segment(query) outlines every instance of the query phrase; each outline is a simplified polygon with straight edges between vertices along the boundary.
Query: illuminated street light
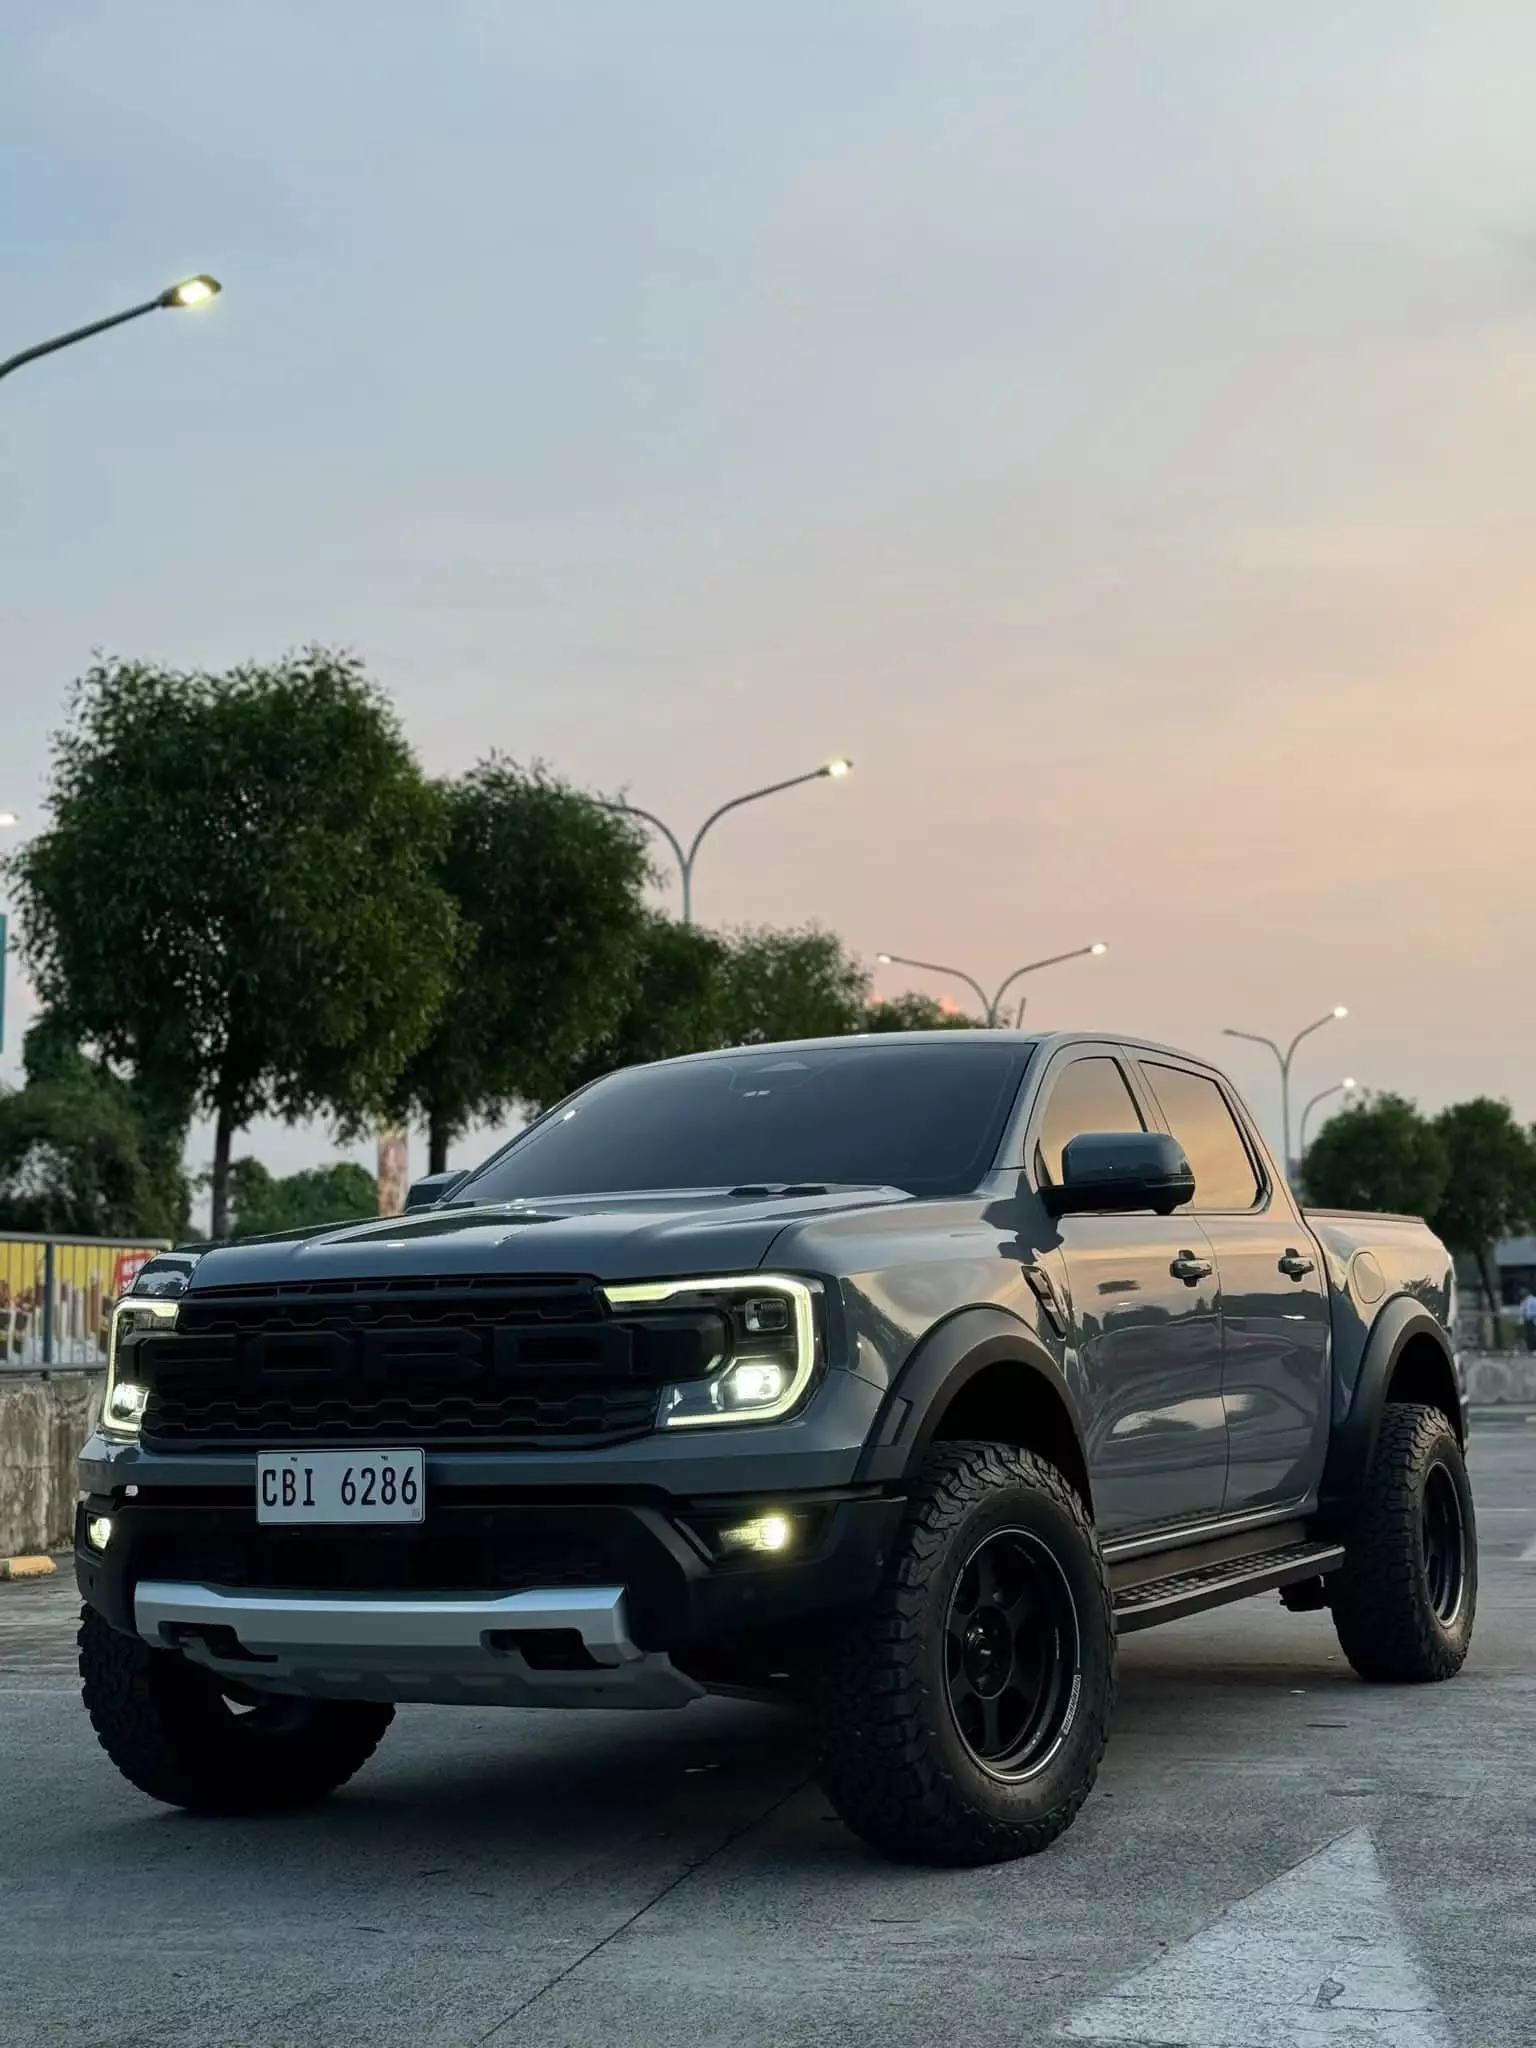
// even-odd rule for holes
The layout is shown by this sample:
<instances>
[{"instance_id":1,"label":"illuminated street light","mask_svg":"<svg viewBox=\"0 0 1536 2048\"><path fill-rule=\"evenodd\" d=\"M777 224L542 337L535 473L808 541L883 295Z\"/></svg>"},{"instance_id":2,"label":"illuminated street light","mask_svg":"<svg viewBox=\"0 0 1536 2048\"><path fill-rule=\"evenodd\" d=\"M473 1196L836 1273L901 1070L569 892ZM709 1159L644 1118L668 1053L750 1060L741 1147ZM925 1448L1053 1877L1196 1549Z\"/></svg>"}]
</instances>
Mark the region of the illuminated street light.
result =
<instances>
[{"instance_id":1,"label":"illuminated street light","mask_svg":"<svg viewBox=\"0 0 1536 2048\"><path fill-rule=\"evenodd\" d=\"M816 769L748 792L717 807L701 824L686 850L677 834L655 814L624 802L602 800L604 807L635 816L654 826L666 838L677 860L682 884L682 923L692 923L692 881L694 864L701 844L709 830L727 813L748 804L818 779L841 779L851 772L853 762L845 757L834 757Z\"/></svg>"},{"instance_id":2,"label":"illuminated street light","mask_svg":"<svg viewBox=\"0 0 1536 2048\"><path fill-rule=\"evenodd\" d=\"M1338 1094L1350 1095L1356 1091L1357 1083L1353 1077L1346 1077L1342 1080L1322 1090L1308 1101L1301 1112L1299 1131L1300 1160L1304 1164L1306 1158L1308 1121L1312 1111L1325 1101Z\"/></svg>"},{"instance_id":3,"label":"illuminated street light","mask_svg":"<svg viewBox=\"0 0 1536 2048\"><path fill-rule=\"evenodd\" d=\"M1226 1027L1223 1034L1265 1045L1275 1056L1280 1067L1282 1104L1283 1162L1287 1176L1291 1171L1290 1069L1295 1053L1302 1041L1331 1022L1347 1018L1349 1011L1345 1005L1337 1005L1333 1009L1300 1030L1284 1050L1273 1040L1258 1034Z\"/></svg>"},{"instance_id":4,"label":"illuminated street light","mask_svg":"<svg viewBox=\"0 0 1536 2048\"><path fill-rule=\"evenodd\" d=\"M199 274L172 285L153 298L126 310L33 346L0 362L0 379L30 362L158 310L190 308L208 303L223 289L218 280L206 274Z\"/></svg>"},{"instance_id":5,"label":"illuminated street light","mask_svg":"<svg viewBox=\"0 0 1536 2048\"><path fill-rule=\"evenodd\" d=\"M1080 957L1101 956L1109 950L1104 942L1094 943L1028 963L1009 974L990 1000L981 984L965 970L884 952L877 953L877 962L882 965L897 964L918 969L924 972L948 976L964 982L975 994L982 1008L986 1025L994 1029L1000 1022L1002 999L1015 982L1027 974Z\"/></svg>"}]
</instances>

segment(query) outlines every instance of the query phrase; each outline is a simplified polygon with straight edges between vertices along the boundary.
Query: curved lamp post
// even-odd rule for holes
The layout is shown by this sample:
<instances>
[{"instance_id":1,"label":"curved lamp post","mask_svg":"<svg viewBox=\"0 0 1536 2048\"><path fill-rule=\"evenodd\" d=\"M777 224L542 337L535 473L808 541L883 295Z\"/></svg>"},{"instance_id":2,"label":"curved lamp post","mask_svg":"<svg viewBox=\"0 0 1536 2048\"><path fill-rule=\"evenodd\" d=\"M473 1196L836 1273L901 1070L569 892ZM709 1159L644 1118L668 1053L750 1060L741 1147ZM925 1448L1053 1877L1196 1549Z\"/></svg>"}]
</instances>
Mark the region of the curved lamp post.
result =
<instances>
[{"instance_id":1,"label":"curved lamp post","mask_svg":"<svg viewBox=\"0 0 1536 2048\"><path fill-rule=\"evenodd\" d=\"M167 288L155 297L118 313L32 346L0 362L0 378L37 359L159 310L195 307L207 303L223 289L217 279L204 274L185 279Z\"/></svg>"},{"instance_id":2,"label":"curved lamp post","mask_svg":"<svg viewBox=\"0 0 1536 2048\"><path fill-rule=\"evenodd\" d=\"M1323 1102L1338 1094L1352 1094L1358 1085L1352 1077L1346 1077L1341 1081L1321 1090L1306 1103L1302 1110L1299 1123L1299 1157L1304 1164L1306 1155L1308 1122L1312 1112Z\"/></svg>"},{"instance_id":3,"label":"curved lamp post","mask_svg":"<svg viewBox=\"0 0 1536 2048\"><path fill-rule=\"evenodd\" d=\"M1290 1101L1290 1074L1293 1058L1302 1041L1331 1022L1345 1018L1349 1013L1345 1005L1337 1005L1329 1012L1302 1028L1284 1050L1273 1040L1261 1035L1228 1027L1224 1029L1224 1034L1264 1045L1273 1053L1280 1067L1282 1104L1283 1162L1285 1172L1289 1176L1292 1167Z\"/></svg>"},{"instance_id":4,"label":"curved lamp post","mask_svg":"<svg viewBox=\"0 0 1536 2048\"><path fill-rule=\"evenodd\" d=\"M974 992L981 1006L986 1025L993 1029L999 1024L1002 1000L1007 991L1022 977L1043 968L1081 957L1104 955L1108 949L1104 941L1095 943L1025 964L1008 975L990 1000L978 980L962 969L883 952L876 955L879 964L897 964L915 968L924 972L948 976L962 981Z\"/></svg>"},{"instance_id":5,"label":"curved lamp post","mask_svg":"<svg viewBox=\"0 0 1536 2048\"><path fill-rule=\"evenodd\" d=\"M835 757L816 769L748 792L723 803L707 816L685 850L680 838L665 821L648 811L624 802L601 800L605 807L640 818L654 827L665 837L677 860L682 884L682 922L690 925L692 920L692 880L695 861L704 838L715 824L728 813L749 804L812 781L822 779L841 779L851 771L853 763L844 757Z\"/></svg>"}]
</instances>

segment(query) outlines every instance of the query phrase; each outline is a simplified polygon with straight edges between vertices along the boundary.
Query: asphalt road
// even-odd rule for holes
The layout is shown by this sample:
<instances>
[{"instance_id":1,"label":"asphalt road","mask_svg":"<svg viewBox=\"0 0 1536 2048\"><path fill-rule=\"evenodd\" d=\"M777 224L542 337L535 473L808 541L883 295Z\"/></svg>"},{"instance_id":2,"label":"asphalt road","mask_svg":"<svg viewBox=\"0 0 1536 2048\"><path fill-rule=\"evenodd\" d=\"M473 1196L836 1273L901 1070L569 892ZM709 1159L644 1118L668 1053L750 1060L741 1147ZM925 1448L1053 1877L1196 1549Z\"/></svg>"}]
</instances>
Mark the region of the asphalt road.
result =
<instances>
[{"instance_id":1,"label":"asphalt road","mask_svg":"<svg viewBox=\"0 0 1536 2048\"><path fill-rule=\"evenodd\" d=\"M1472 1448L1484 1557L1478 1632L1467 1670L1449 1686L1368 1688L1343 1666L1326 1615L1289 1616L1271 1598L1136 1637L1125 1645L1121 1701L1100 1786L1066 1839L1029 1863L955 1875L883 1865L843 1831L810 1781L794 1723L769 1710L713 1701L670 1715L511 1715L442 1709L404 1710L374 1764L322 1810L253 1824L198 1821L154 1807L120 1780L97 1748L75 1694L71 1582L0 1584L0 2043L101 2048L428 2048L750 2044L1111 2043L1204 2048L1379 2042L1398 2048L1529 2048L1536 2028L1536 1415L1482 1425Z\"/></svg>"}]
</instances>

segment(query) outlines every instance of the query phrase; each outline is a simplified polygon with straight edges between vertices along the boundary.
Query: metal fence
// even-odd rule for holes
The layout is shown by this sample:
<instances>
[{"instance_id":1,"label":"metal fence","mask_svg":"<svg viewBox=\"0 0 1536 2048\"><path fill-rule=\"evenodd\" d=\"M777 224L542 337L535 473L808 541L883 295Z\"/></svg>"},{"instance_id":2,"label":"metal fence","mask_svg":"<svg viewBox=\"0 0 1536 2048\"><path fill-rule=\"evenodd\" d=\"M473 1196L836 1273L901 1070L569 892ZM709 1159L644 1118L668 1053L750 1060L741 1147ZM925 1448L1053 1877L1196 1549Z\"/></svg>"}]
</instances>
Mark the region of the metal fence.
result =
<instances>
[{"instance_id":1,"label":"metal fence","mask_svg":"<svg viewBox=\"0 0 1536 2048\"><path fill-rule=\"evenodd\" d=\"M156 1251L166 1248L164 1241L72 1238L0 1233L0 1371L104 1367L108 1315L113 1302L126 1291L139 1269Z\"/></svg>"}]
</instances>

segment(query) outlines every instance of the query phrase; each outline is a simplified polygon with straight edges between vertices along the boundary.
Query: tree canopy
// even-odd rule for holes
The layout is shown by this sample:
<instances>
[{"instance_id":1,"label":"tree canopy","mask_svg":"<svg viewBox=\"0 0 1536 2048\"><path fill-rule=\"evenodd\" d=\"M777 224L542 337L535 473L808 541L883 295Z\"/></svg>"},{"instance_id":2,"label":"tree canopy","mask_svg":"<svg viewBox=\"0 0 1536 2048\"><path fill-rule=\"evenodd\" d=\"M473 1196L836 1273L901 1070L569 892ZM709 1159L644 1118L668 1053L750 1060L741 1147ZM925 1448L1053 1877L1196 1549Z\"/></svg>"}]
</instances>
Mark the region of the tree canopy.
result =
<instances>
[{"instance_id":1,"label":"tree canopy","mask_svg":"<svg viewBox=\"0 0 1536 2048\"><path fill-rule=\"evenodd\" d=\"M1448 1167L1440 1197L1428 1212L1431 1224L1451 1249L1477 1258L1491 1304L1499 1300L1493 1248L1500 1239L1536 1225L1536 1139L1516 1121L1508 1104L1484 1097L1449 1106L1433 1121Z\"/></svg>"},{"instance_id":2,"label":"tree canopy","mask_svg":"<svg viewBox=\"0 0 1536 2048\"><path fill-rule=\"evenodd\" d=\"M237 1237L265 1235L372 1216L377 1212L376 1178L357 1163L340 1161L277 1178L255 1158L245 1157L232 1162L229 1180L230 1230Z\"/></svg>"},{"instance_id":3,"label":"tree canopy","mask_svg":"<svg viewBox=\"0 0 1536 2048\"><path fill-rule=\"evenodd\" d=\"M649 872L644 831L632 817L581 795L537 765L529 770L493 756L461 779L436 788L445 828L431 850L434 879L455 905L460 937L446 994L425 1038L406 1063L394 1093L397 1111L428 1123L431 1171L442 1171L451 1139L473 1122L501 1114L515 1101L534 1103L564 1091L566 1080L620 1024L649 928L641 893Z\"/></svg>"},{"instance_id":4,"label":"tree canopy","mask_svg":"<svg viewBox=\"0 0 1536 2048\"><path fill-rule=\"evenodd\" d=\"M431 867L445 827L441 803L421 776L393 713L351 656L314 647L270 665L210 675L104 659L76 687L66 728L55 738L50 793L52 823L7 863L20 908L24 954L44 1003L73 1034L128 1070L160 1101L211 1113L216 1123L212 1182L213 1234L224 1234L232 1135L264 1110L294 1119L324 1108L355 1122L378 1104L438 1012L454 956L458 920Z\"/></svg>"},{"instance_id":5,"label":"tree canopy","mask_svg":"<svg viewBox=\"0 0 1536 2048\"><path fill-rule=\"evenodd\" d=\"M184 1132L179 1117L159 1111L141 1086L114 1075L104 1064L83 1054L53 1018L45 1015L30 1028L23 1048L25 1086L0 1095L0 1228L63 1235L177 1237L187 1228L188 1188L181 1157Z\"/></svg>"},{"instance_id":6,"label":"tree canopy","mask_svg":"<svg viewBox=\"0 0 1536 2048\"><path fill-rule=\"evenodd\" d=\"M1428 1217L1441 1201L1449 1169L1444 1142L1436 1128L1406 1098L1386 1092L1340 1111L1321 1128L1302 1161L1302 1177L1308 1201L1320 1207L1390 1211Z\"/></svg>"}]
</instances>

